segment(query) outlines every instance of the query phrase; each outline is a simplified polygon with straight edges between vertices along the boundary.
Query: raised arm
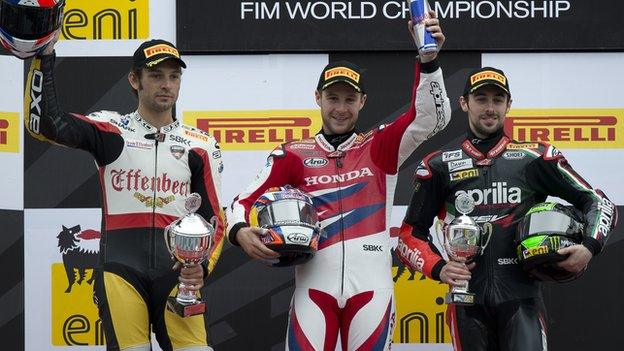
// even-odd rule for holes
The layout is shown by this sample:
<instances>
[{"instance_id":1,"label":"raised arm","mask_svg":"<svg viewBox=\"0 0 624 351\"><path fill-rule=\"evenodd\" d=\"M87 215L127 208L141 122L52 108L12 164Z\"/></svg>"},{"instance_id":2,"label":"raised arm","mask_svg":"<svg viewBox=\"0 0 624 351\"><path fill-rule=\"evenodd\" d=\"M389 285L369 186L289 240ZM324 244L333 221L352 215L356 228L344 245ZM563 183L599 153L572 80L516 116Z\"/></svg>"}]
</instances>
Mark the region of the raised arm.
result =
<instances>
[{"instance_id":1,"label":"raised arm","mask_svg":"<svg viewBox=\"0 0 624 351\"><path fill-rule=\"evenodd\" d=\"M36 139L74 148L78 148L89 152L95 157L99 165L106 164L117 158L123 147L123 142L118 128L109 122L115 113L105 112L97 113L87 116L79 114L63 112L59 107L57 102L54 78L54 71L55 55L52 46L39 55L35 56L30 65L25 88L24 104L25 128Z\"/></svg>"},{"instance_id":2,"label":"raised arm","mask_svg":"<svg viewBox=\"0 0 624 351\"><path fill-rule=\"evenodd\" d=\"M396 173L401 164L412 154L421 143L430 138L445 127L449 123L451 116L451 108L444 83L442 71L438 64L437 52L427 56L421 56L415 66L414 84L412 90L412 96L408 110L401 115L391 124L380 126L378 134L373 142L373 160L388 174ZM438 20L432 11L432 18L427 20L426 28L430 31L440 47L441 47L445 39ZM411 21L408 25L410 33L414 36Z\"/></svg>"}]
</instances>

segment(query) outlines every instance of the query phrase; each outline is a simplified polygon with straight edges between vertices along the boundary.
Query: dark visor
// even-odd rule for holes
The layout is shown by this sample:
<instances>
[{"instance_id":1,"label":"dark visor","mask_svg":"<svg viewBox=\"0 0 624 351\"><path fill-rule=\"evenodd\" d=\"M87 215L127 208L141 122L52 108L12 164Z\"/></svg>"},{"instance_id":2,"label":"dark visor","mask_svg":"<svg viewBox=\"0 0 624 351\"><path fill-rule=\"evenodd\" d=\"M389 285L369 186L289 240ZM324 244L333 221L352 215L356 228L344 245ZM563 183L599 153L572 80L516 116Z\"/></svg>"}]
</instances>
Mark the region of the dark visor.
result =
<instances>
[{"instance_id":1,"label":"dark visor","mask_svg":"<svg viewBox=\"0 0 624 351\"><path fill-rule=\"evenodd\" d=\"M60 26L65 1L61 0L53 7L46 8L11 4L4 1L0 1L0 28L10 35L16 38L26 40L36 40L44 37L52 32Z\"/></svg>"}]
</instances>

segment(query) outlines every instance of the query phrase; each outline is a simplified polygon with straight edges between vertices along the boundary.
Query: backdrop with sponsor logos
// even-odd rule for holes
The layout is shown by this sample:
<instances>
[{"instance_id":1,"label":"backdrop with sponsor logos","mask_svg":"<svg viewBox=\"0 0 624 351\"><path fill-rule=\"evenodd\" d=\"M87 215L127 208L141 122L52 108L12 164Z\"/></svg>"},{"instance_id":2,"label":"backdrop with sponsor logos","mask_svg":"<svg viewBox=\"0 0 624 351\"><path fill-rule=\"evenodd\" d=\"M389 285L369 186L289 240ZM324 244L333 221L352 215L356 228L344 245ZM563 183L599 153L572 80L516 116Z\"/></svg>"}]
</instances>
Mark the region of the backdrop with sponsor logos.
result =
<instances>
[{"instance_id":1,"label":"backdrop with sponsor logos","mask_svg":"<svg viewBox=\"0 0 624 351\"><path fill-rule=\"evenodd\" d=\"M0 335L11 350L74 350L82 344L94 349L104 349L101 328L91 299L93 258L98 249L100 205L98 179L94 163L87 153L38 142L23 133L21 119L23 62L1 55L0 73L8 79L0 99L0 162L5 165L0 184L3 234L0 238L0 257L3 280L0 284ZM385 52L315 53L311 54L188 55L177 113L186 123L203 128L220 139L224 158L223 197L227 202L249 182L264 163L269 150L286 139L303 137L316 133L320 125L318 108L312 94L322 67L331 60L349 59L367 68L369 99L358 124L361 131L390 121L405 109L409 97L414 61L412 52ZM517 138L541 138L559 145L574 167L594 186L602 188L620 208L624 202L624 192L619 185L617 160L622 157L623 105L619 93L624 76L623 53L489 54L444 51L441 60L448 92L454 110L452 124L417 151L401 170L392 221L395 233L410 198L412 173L421 157L466 130L465 117L456 104L469 68L488 64L503 68L510 78L514 104L506 128ZM84 12L84 26L65 24L64 33L68 39L58 43L56 72L59 101L66 110L85 113L103 109L131 112L136 104L125 78L131 61L130 55L141 40L150 37L175 38L174 2L115 1L105 5L69 0L68 5L74 19ZM217 350L283 350L288 307L294 283L292 269L271 269L248 259L240 250L227 245L205 292L211 313L211 336ZM605 252L595 259L584 278L566 285L544 287L550 315L550 343L553 350L596 348L612 349L624 340L615 327L624 321L620 299L624 277L612 268L624 249L621 239L624 231L619 225ZM395 262L393 270L397 299L397 326L394 338L397 350L449 350L450 338L445 323L443 298L446 286L431 281ZM77 238L85 248L79 256L68 242L69 237ZM407 38L400 20L395 22L402 40ZM586 332L570 334L581 322Z\"/></svg>"},{"instance_id":2,"label":"backdrop with sponsor logos","mask_svg":"<svg viewBox=\"0 0 624 351\"><path fill-rule=\"evenodd\" d=\"M368 50L412 50L412 43L405 34L405 26L400 25L409 17L409 6L407 0L316 0L282 1L278 0L224 1L185 0L177 3L177 40L182 50L194 52L304 51L309 52ZM450 0L429 0L429 4L443 21L450 40L444 45L447 50L583 50L624 49L624 29L617 25L624 5L616 0L581 1L577 0L547 0L533 1L489 0L464 1ZM360 33L368 33L364 39Z\"/></svg>"}]
</instances>

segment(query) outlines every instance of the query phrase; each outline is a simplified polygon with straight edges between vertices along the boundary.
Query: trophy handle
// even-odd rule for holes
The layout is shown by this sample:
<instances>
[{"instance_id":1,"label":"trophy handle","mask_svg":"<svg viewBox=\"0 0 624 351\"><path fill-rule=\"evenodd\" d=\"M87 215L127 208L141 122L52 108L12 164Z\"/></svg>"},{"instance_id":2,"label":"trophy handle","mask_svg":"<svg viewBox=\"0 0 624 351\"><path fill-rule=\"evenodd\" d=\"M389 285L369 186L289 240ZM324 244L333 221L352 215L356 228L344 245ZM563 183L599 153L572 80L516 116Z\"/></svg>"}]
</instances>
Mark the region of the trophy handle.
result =
<instances>
[{"instance_id":1,"label":"trophy handle","mask_svg":"<svg viewBox=\"0 0 624 351\"><path fill-rule=\"evenodd\" d=\"M442 246L442 251L446 253L448 255L447 243L447 239L445 234L444 233L444 226L447 225L443 220L437 219L435 223L435 230L437 238L439 242Z\"/></svg>"},{"instance_id":2,"label":"trophy handle","mask_svg":"<svg viewBox=\"0 0 624 351\"><path fill-rule=\"evenodd\" d=\"M213 225L212 226L214 231L216 231L218 227L218 219L217 215L215 215L210 219L209 224Z\"/></svg>"},{"instance_id":3,"label":"trophy handle","mask_svg":"<svg viewBox=\"0 0 624 351\"><path fill-rule=\"evenodd\" d=\"M174 259L173 251L170 244L170 240L169 235L171 227L171 224L165 227L163 232L164 236L164 239L166 247L171 256L172 259Z\"/></svg>"},{"instance_id":4,"label":"trophy handle","mask_svg":"<svg viewBox=\"0 0 624 351\"><path fill-rule=\"evenodd\" d=\"M446 237L444 234L444 223L442 220L438 219L437 218L435 225L435 229L437 238L439 242L443 245L445 245L446 241Z\"/></svg>"},{"instance_id":5,"label":"trophy handle","mask_svg":"<svg viewBox=\"0 0 624 351\"><path fill-rule=\"evenodd\" d=\"M482 230L482 239L484 235L488 237L485 239L485 243L481 246L481 253L483 252L488 245L490 241L493 231L493 227L492 223L488 222L487 222L483 225ZM483 242L483 239L480 241Z\"/></svg>"}]
</instances>

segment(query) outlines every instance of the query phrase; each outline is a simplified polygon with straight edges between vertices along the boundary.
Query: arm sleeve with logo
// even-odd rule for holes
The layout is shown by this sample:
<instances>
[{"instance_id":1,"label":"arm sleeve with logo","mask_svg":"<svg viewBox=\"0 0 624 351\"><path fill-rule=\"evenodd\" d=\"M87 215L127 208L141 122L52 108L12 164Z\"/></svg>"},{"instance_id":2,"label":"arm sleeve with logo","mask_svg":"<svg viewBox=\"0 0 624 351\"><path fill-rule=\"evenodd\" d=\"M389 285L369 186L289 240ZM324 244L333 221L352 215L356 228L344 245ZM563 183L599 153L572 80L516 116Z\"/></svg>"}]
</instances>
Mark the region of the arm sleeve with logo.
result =
<instances>
[{"instance_id":1,"label":"arm sleeve with logo","mask_svg":"<svg viewBox=\"0 0 624 351\"><path fill-rule=\"evenodd\" d=\"M402 262L414 269L420 271L428 277L440 281L440 271L446 263L431 240L429 230L438 212L443 209L445 196L443 174L429 166L429 159L437 153L426 156L417 169L415 183L415 189L400 230L398 245L396 251Z\"/></svg>"},{"instance_id":2,"label":"arm sleeve with logo","mask_svg":"<svg viewBox=\"0 0 624 351\"><path fill-rule=\"evenodd\" d=\"M117 158L123 149L124 142L117 127L108 122L105 114L94 114L88 117L78 114L64 112L59 109L57 101L54 80L54 70L55 54L42 56L36 56L31 63L25 88L24 106L25 128L36 139L88 151L93 155L100 166L108 164Z\"/></svg>"},{"instance_id":3,"label":"arm sleeve with logo","mask_svg":"<svg viewBox=\"0 0 624 351\"><path fill-rule=\"evenodd\" d=\"M564 156L552 146L545 145L546 149L541 157L536 159L527 166L526 173L527 182L536 190L545 195L552 195L563 199L571 203L584 214L586 222L583 244L595 255L600 253L606 243L609 233L615 226L617 219L617 210L614 204L599 190L595 189L572 168Z\"/></svg>"},{"instance_id":4,"label":"arm sleeve with logo","mask_svg":"<svg viewBox=\"0 0 624 351\"><path fill-rule=\"evenodd\" d=\"M204 263L207 273L212 272L216 263L219 258L221 253L225 235L225 217L221 205L221 156L217 142L212 137L206 148L194 148L189 151L189 166L191 173L191 191L199 194L202 198L202 202L200 207L197 212L209 222L213 222L213 217L216 222L215 232L212 241L212 246L209 253L208 261Z\"/></svg>"},{"instance_id":5,"label":"arm sleeve with logo","mask_svg":"<svg viewBox=\"0 0 624 351\"><path fill-rule=\"evenodd\" d=\"M294 154L284 150L283 146L278 146L268 157L265 165L247 189L235 198L228 213L229 217L228 239L233 245L238 245L235 236L239 229L243 227L249 226L249 213L251 208L258 197L271 187L280 187L286 185L298 186L302 177L302 162L300 158Z\"/></svg>"},{"instance_id":6,"label":"arm sleeve with logo","mask_svg":"<svg viewBox=\"0 0 624 351\"><path fill-rule=\"evenodd\" d=\"M390 124L380 129L375 136L372 147L372 155L374 162L388 174L395 174L400 166L414 151L422 143L444 128L449 123L451 115L451 109L444 83L442 71L439 67L436 60L423 64L416 64L414 82L409 109Z\"/></svg>"}]
</instances>

